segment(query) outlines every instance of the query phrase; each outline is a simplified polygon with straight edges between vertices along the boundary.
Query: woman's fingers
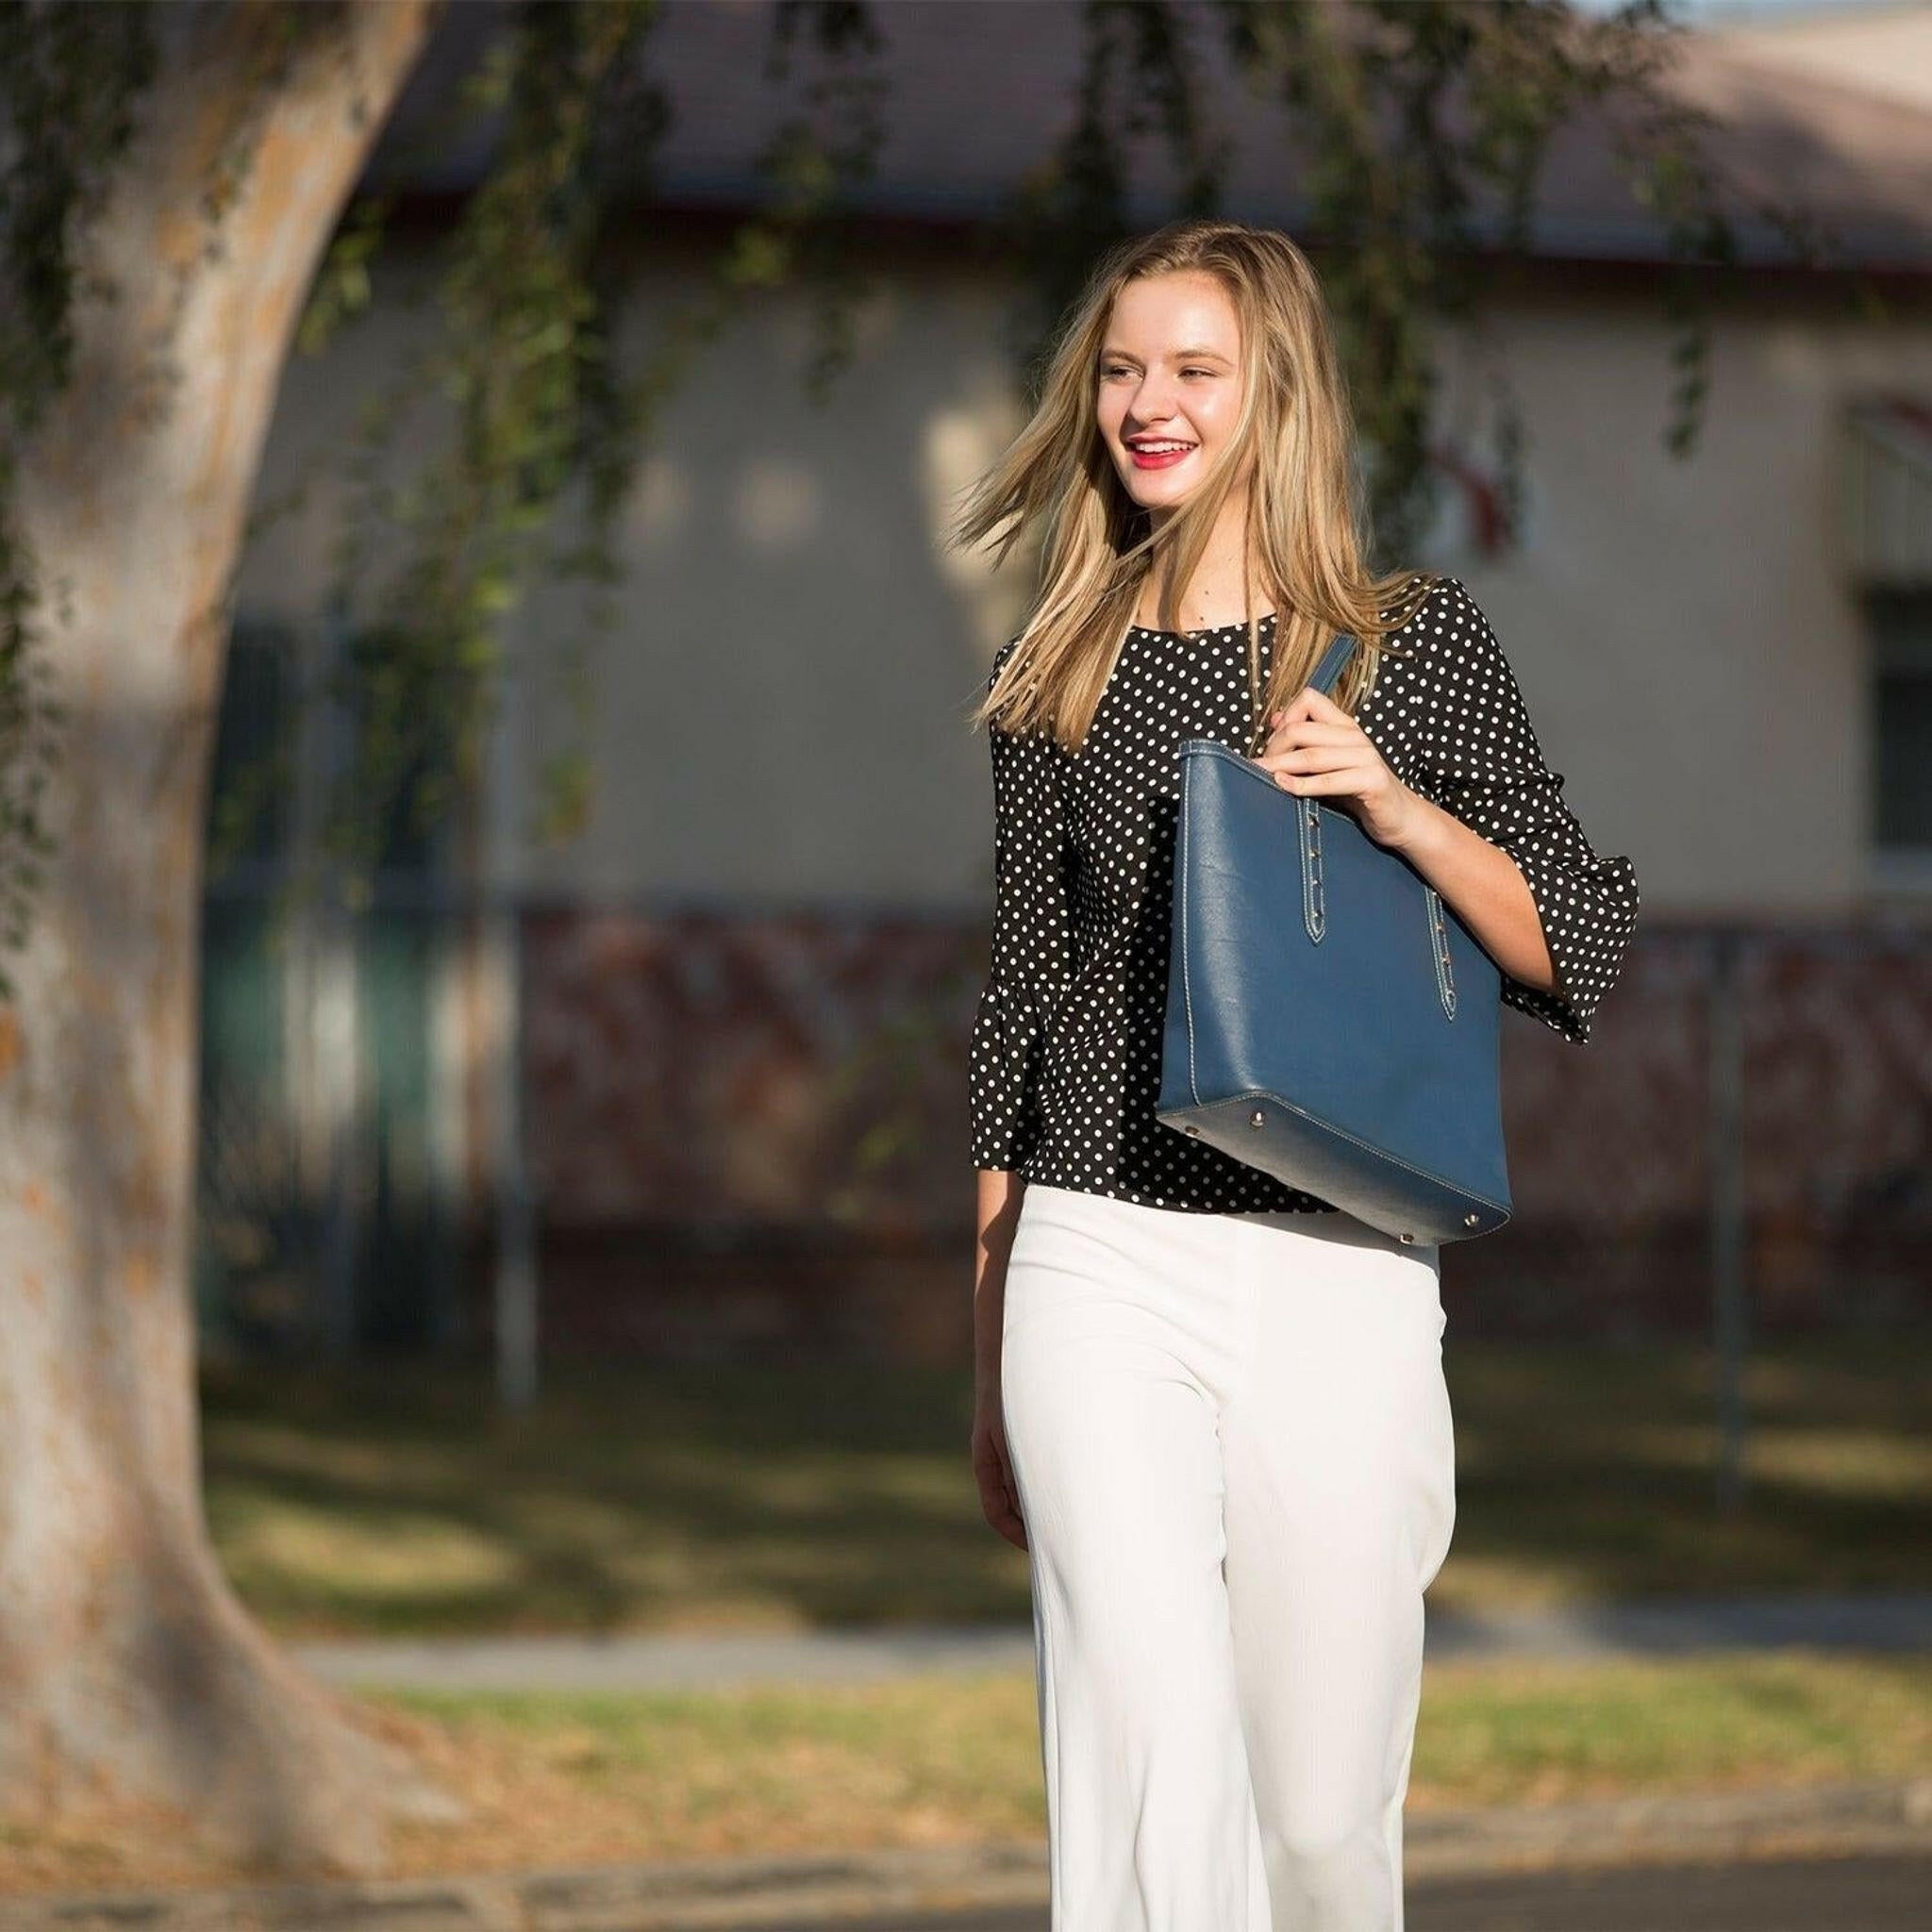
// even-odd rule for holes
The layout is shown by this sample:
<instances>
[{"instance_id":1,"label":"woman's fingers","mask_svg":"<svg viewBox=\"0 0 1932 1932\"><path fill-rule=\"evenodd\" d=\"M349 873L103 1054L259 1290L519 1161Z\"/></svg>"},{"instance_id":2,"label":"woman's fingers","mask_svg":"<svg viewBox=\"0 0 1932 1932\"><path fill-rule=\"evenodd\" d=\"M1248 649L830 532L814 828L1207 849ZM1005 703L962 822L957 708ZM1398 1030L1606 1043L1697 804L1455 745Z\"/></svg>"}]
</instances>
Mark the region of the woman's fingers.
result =
<instances>
[{"instance_id":1,"label":"woman's fingers","mask_svg":"<svg viewBox=\"0 0 1932 1932\"><path fill-rule=\"evenodd\" d=\"M1356 771L1372 777L1375 768L1374 760L1364 758L1348 747L1315 745L1265 753L1254 761L1271 773L1302 775Z\"/></svg>"},{"instance_id":2,"label":"woman's fingers","mask_svg":"<svg viewBox=\"0 0 1932 1932\"><path fill-rule=\"evenodd\" d=\"M1028 1545L1008 1456L997 1432L990 1427L977 1431L973 1443L972 1461L985 1519L993 1529L1024 1551Z\"/></svg>"},{"instance_id":3,"label":"woman's fingers","mask_svg":"<svg viewBox=\"0 0 1932 1932\"><path fill-rule=\"evenodd\" d=\"M1313 719L1290 719L1285 711L1273 713L1269 733L1264 751L1269 755L1283 753L1308 745L1368 748L1369 741L1355 721L1344 719L1338 723Z\"/></svg>"},{"instance_id":4,"label":"woman's fingers","mask_svg":"<svg viewBox=\"0 0 1932 1932\"><path fill-rule=\"evenodd\" d=\"M1370 796L1391 780L1378 756L1372 748L1315 744L1265 755L1255 760L1283 789L1304 793Z\"/></svg>"},{"instance_id":5,"label":"woman's fingers","mask_svg":"<svg viewBox=\"0 0 1932 1932\"><path fill-rule=\"evenodd\" d=\"M1276 768L1302 770L1327 770L1357 765L1372 769L1375 761L1372 757L1364 757L1361 748L1351 744L1317 743L1273 747L1266 750L1257 761Z\"/></svg>"},{"instance_id":6,"label":"woman's fingers","mask_svg":"<svg viewBox=\"0 0 1932 1932\"><path fill-rule=\"evenodd\" d=\"M1310 718L1331 723L1353 723L1348 714L1324 694L1310 685L1306 687L1277 714L1289 718Z\"/></svg>"},{"instance_id":7,"label":"woman's fingers","mask_svg":"<svg viewBox=\"0 0 1932 1932\"><path fill-rule=\"evenodd\" d=\"M1264 749L1264 756L1274 757L1288 756L1305 750L1313 750L1324 754L1332 758L1338 755L1359 754L1372 748L1358 736L1342 731L1315 737L1307 726L1296 726L1272 734Z\"/></svg>"}]
</instances>

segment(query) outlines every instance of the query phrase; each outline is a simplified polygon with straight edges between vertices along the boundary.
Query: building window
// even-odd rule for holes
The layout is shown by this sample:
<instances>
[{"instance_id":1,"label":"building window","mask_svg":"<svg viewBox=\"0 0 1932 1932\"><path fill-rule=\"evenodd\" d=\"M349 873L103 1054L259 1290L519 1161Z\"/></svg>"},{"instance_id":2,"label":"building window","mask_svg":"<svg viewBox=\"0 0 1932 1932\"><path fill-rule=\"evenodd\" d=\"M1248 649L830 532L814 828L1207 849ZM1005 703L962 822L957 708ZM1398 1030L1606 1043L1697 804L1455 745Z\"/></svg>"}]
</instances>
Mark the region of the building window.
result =
<instances>
[{"instance_id":1,"label":"building window","mask_svg":"<svg viewBox=\"0 0 1932 1932\"><path fill-rule=\"evenodd\" d=\"M1932 891L1932 396L1892 390L1848 398L1841 418L1840 566L1864 615L1868 641L1871 777L1867 801L1869 884L1882 891L1895 888L1915 900Z\"/></svg>"},{"instance_id":2,"label":"building window","mask_svg":"<svg viewBox=\"0 0 1932 1932\"><path fill-rule=\"evenodd\" d=\"M1866 599L1872 664L1873 838L1877 856L1932 867L1932 590L1870 591Z\"/></svg>"}]
</instances>

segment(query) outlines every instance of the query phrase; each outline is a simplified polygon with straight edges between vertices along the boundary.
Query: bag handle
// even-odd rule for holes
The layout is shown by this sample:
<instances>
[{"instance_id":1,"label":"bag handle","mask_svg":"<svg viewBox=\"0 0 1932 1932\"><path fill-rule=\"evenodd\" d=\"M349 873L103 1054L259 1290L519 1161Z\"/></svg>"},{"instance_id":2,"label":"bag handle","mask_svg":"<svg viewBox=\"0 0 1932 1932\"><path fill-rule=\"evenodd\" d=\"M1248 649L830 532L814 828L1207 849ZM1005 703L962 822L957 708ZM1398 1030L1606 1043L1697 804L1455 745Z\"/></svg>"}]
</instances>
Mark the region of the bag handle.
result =
<instances>
[{"instance_id":1,"label":"bag handle","mask_svg":"<svg viewBox=\"0 0 1932 1932\"><path fill-rule=\"evenodd\" d=\"M1324 694L1331 696L1357 641L1353 634L1342 632L1338 635L1323 657L1309 680L1310 684Z\"/></svg>"},{"instance_id":2,"label":"bag handle","mask_svg":"<svg viewBox=\"0 0 1932 1932\"><path fill-rule=\"evenodd\" d=\"M1331 696L1357 641L1353 634L1342 632L1333 641L1310 675L1308 683L1325 695ZM1265 738L1263 724L1258 721L1249 741L1250 747ZM1251 750L1249 756L1257 756L1258 752Z\"/></svg>"},{"instance_id":3,"label":"bag handle","mask_svg":"<svg viewBox=\"0 0 1932 1932\"><path fill-rule=\"evenodd\" d=\"M1305 924L1310 941L1320 943L1326 930L1327 909L1321 844L1322 823L1319 798L1310 794L1294 798L1302 871ZM1424 881L1424 902L1429 943L1441 1007L1447 1019L1455 1020L1457 1001L1447 920L1443 905L1436 887ZM1313 687L1329 695L1356 641L1352 634L1340 634L1324 656L1309 681Z\"/></svg>"}]
</instances>

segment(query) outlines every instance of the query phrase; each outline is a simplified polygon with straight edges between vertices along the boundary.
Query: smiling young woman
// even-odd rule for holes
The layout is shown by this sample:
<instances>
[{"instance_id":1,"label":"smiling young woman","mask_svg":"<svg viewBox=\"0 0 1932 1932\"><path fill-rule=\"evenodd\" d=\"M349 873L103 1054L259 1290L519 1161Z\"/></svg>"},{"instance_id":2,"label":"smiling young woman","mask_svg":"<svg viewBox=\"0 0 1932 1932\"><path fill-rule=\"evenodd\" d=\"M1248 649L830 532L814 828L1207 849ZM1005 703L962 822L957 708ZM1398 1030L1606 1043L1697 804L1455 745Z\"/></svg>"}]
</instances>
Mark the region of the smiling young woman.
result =
<instances>
[{"instance_id":1,"label":"smiling young woman","mask_svg":"<svg viewBox=\"0 0 1932 1932\"><path fill-rule=\"evenodd\" d=\"M1402 1810L1421 1689L1424 1591L1446 1556L1455 1521L1455 1439L1443 1370L1439 1248L1406 1244L1158 1122L1180 742L1212 737L1253 758L1287 790L1324 796L1426 875L1500 966L1503 1000L1580 1044L1628 948L1640 900L1629 859L1597 855L1560 793L1493 630L1457 577L1369 572L1349 411L1322 294L1307 258L1285 235L1230 222L1188 222L1122 245L1100 263L1055 349L1034 418L963 503L950 541L999 540L998 561L1036 524L1044 530L1040 591L1025 626L997 655L974 719L991 726L995 893L990 965L969 1046L970 1140L978 1175L972 1461L988 1522L1030 1555L1055 1932L1401 1932ZM1331 698L1307 687L1318 659L1344 630L1359 642Z\"/></svg>"}]
</instances>

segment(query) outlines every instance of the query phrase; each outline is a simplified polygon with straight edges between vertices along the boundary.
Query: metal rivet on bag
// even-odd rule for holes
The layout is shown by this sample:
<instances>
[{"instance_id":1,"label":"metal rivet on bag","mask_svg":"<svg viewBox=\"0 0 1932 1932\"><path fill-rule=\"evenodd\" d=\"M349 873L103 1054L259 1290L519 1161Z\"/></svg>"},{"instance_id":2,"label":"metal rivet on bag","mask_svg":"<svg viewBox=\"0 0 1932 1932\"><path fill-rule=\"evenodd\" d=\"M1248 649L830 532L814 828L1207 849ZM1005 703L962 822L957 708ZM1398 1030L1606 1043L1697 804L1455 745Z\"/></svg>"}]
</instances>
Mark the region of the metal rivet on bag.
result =
<instances>
[{"instance_id":1,"label":"metal rivet on bag","mask_svg":"<svg viewBox=\"0 0 1932 1932\"><path fill-rule=\"evenodd\" d=\"M1265 1125L1267 1117L1264 1110L1257 1109L1250 1115L1250 1126L1259 1128Z\"/></svg>"},{"instance_id":2,"label":"metal rivet on bag","mask_svg":"<svg viewBox=\"0 0 1932 1932\"><path fill-rule=\"evenodd\" d=\"M1412 1244L1415 1239L1412 1233L1407 1232L1403 1232L1399 1238L1402 1242L1407 1244Z\"/></svg>"},{"instance_id":3,"label":"metal rivet on bag","mask_svg":"<svg viewBox=\"0 0 1932 1932\"><path fill-rule=\"evenodd\" d=\"M1471 1211L1465 1217L1465 1224L1472 1226L1478 1225L1479 1216L1475 1211Z\"/></svg>"},{"instance_id":4,"label":"metal rivet on bag","mask_svg":"<svg viewBox=\"0 0 1932 1932\"><path fill-rule=\"evenodd\" d=\"M1201 1130L1197 1125L1189 1124L1183 1129L1188 1135L1199 1137Z\"/></svg>"}]
</instances>

